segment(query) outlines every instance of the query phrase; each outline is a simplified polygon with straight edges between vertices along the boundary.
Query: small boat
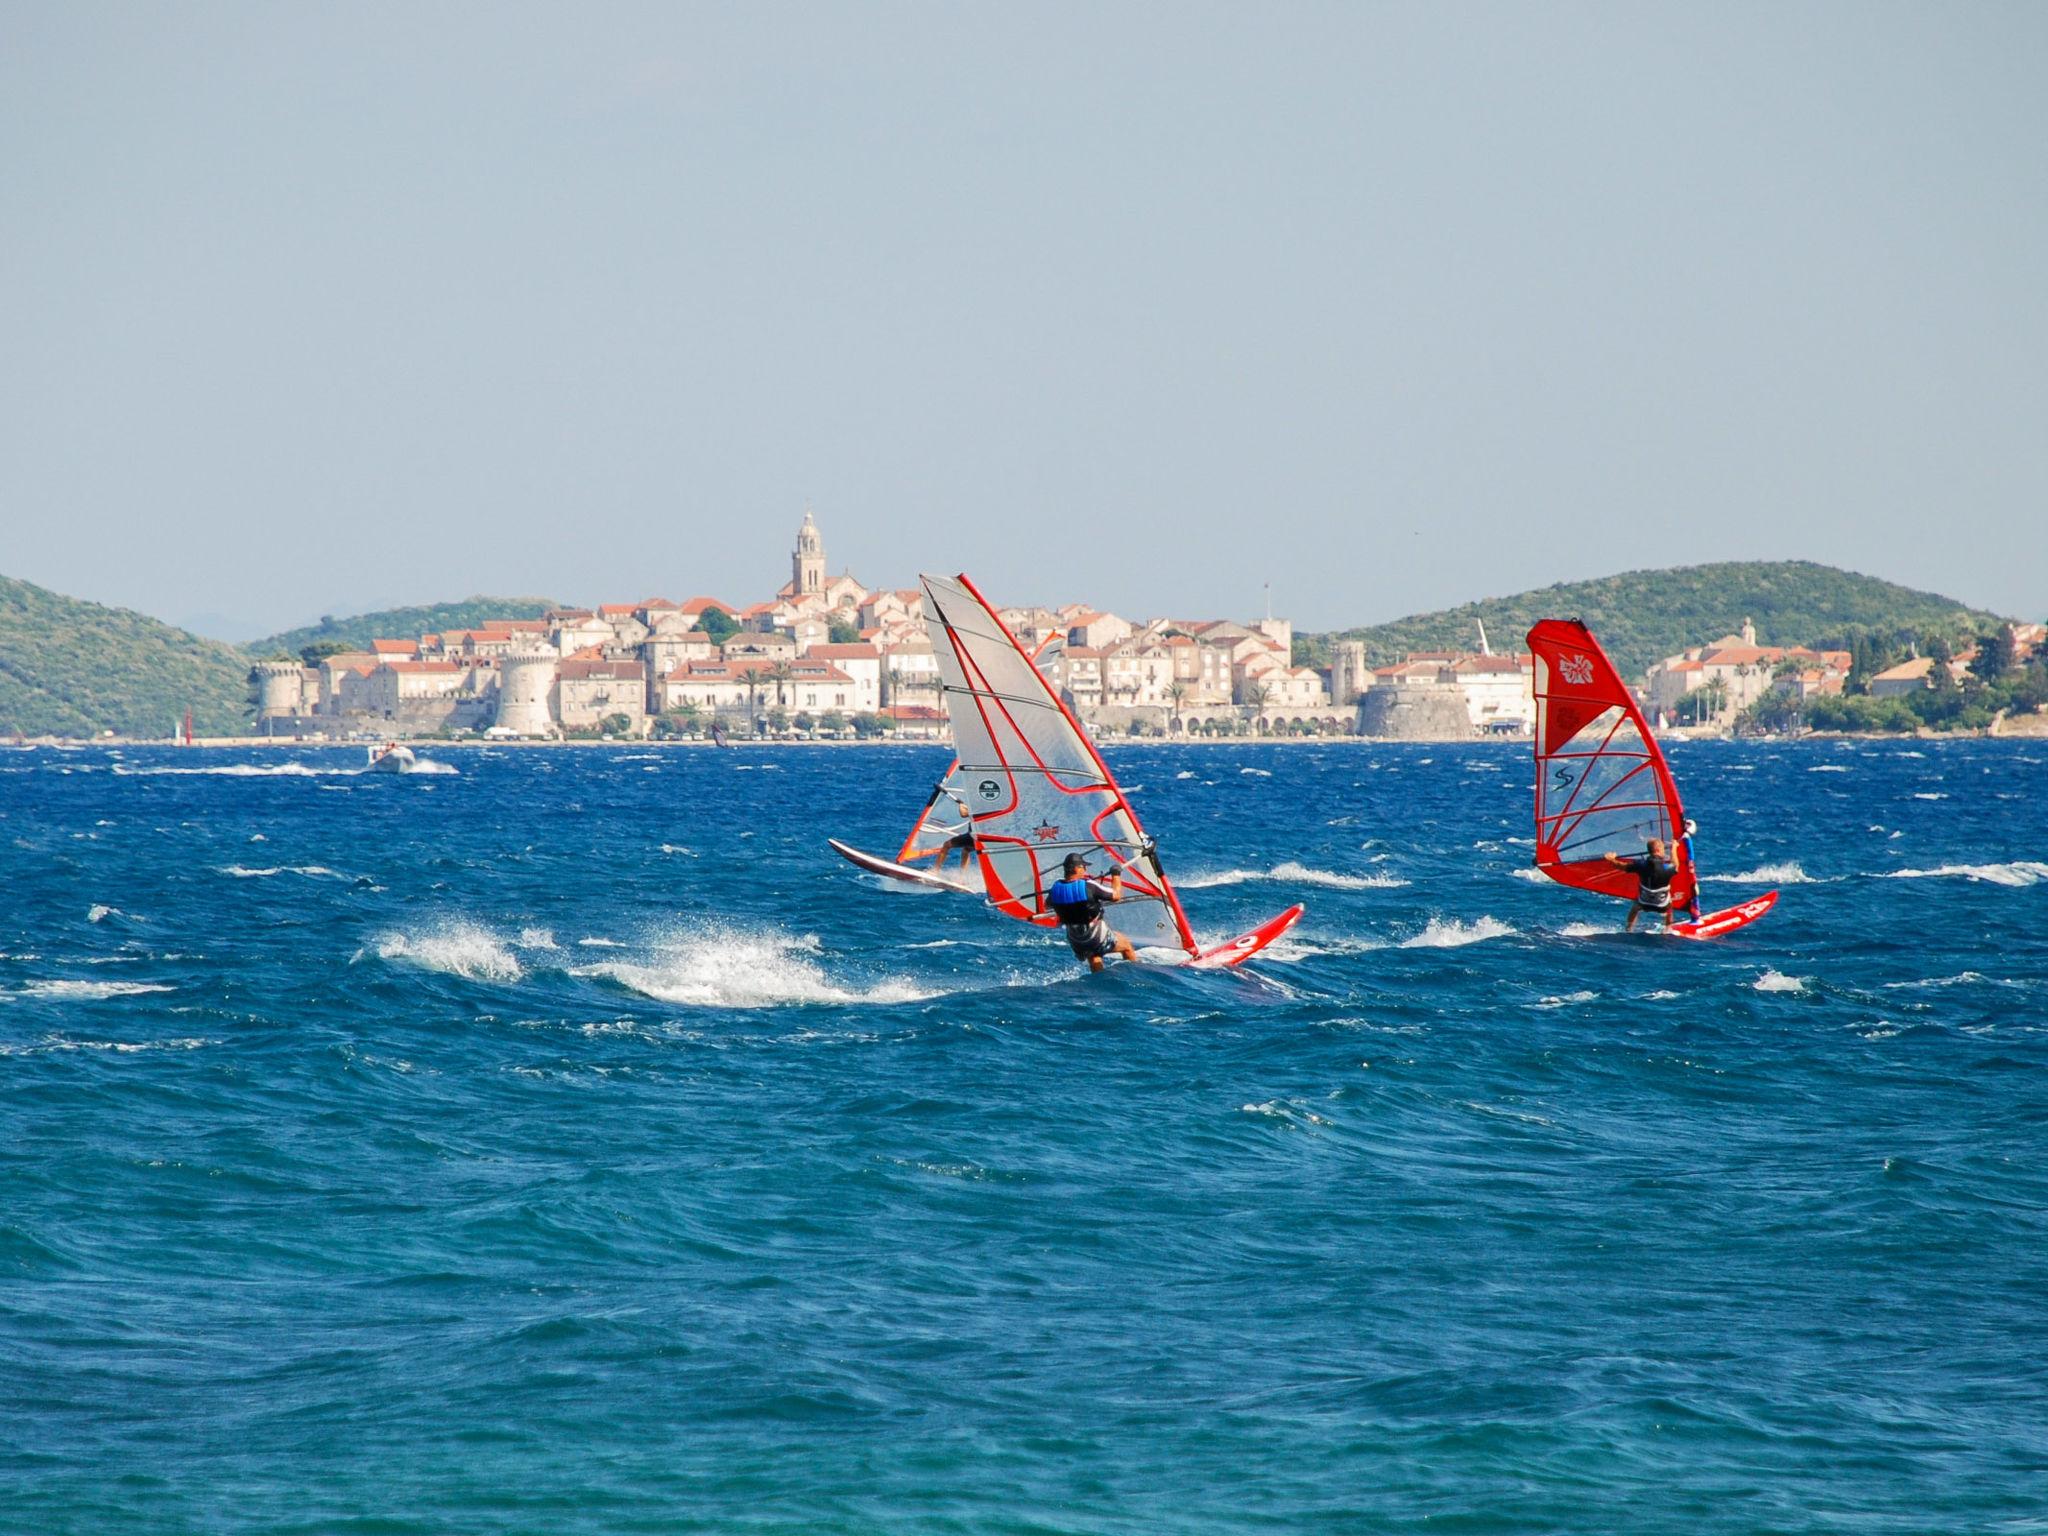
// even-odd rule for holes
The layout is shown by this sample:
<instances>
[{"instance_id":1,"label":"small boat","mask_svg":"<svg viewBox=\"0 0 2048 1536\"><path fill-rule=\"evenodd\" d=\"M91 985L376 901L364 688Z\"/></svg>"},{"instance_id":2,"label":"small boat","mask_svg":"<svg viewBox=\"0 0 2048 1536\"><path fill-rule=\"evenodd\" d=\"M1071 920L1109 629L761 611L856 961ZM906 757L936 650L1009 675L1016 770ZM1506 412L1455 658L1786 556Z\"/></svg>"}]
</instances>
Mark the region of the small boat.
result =
<instances>
[{"instance_id":1,"label":"small boat","mask_svg":"<svg viewBox=\"0 0 2048 1536\"><path fill-rule=\"evenodd\" d=\"M370 771L397 772L409 772L416 766L415 754L409 748L394 742L388 742L381 746L370 750L367 766Z\"/></svg>"}]
</instances>

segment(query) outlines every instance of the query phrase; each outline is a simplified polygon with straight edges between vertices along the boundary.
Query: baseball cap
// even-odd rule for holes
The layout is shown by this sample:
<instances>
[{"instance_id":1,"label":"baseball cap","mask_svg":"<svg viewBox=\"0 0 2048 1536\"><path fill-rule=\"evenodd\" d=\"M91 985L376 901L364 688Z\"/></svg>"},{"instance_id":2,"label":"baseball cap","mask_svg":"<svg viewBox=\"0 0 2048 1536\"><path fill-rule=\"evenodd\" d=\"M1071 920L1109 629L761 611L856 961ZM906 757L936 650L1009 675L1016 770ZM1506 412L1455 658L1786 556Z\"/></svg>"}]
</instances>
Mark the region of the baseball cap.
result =
<instances>
[{"instance_id":1,"label":"baseball cap","mask_svg":"<svg viewBox=\"0 0 2048 1536\"><path fill-rule=\"evenodd\" d=\"M1083 854L1076 852L1066 856L1063 865L1063 872L1070 875L1086 868L1086 861Z\"/></svg>"}]
</instances>

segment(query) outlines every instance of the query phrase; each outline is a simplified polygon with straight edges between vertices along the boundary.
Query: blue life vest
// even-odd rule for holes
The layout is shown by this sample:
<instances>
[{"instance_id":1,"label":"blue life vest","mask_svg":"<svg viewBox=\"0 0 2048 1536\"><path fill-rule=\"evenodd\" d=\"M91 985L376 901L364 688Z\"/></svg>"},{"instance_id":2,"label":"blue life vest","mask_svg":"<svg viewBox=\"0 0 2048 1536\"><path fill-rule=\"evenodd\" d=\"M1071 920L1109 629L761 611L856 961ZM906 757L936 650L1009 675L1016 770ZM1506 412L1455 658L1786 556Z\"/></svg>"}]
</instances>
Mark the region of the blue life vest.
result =
<instances>
[{"instance_id":1,"label":"blue life vest","mask_svg":"<svg viewBox=\"0 0 2048 1536\"><path fill-rule=\"evenodd\" d=\"M1048 904L1062 923L1070 926L1091 923L1101 915L1101 900L1094 895L1086 878L1060 880L1047 889Z\"/></svg>"}]
</instances>

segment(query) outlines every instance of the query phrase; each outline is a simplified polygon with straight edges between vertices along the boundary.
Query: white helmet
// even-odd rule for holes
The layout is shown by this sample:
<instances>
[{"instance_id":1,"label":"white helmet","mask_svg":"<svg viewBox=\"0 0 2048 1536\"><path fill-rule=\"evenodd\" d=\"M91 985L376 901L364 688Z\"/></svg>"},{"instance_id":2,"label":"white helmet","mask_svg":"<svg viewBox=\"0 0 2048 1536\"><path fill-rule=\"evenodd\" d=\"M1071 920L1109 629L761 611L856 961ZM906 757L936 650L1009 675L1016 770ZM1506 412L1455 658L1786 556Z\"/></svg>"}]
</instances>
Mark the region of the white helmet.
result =
<instances>
[{"instance_id":1,"label":"white helmet","mask_svg":"<svg viewBox=\"0 0 2048 1536\"><path fill-rule=\"evenodd\" d=\"M1697 824L1695 820L1687 818L1684 823L1684 830L1687 835L1691 835L1697 832Z\"/></svg>"}]
</instances>

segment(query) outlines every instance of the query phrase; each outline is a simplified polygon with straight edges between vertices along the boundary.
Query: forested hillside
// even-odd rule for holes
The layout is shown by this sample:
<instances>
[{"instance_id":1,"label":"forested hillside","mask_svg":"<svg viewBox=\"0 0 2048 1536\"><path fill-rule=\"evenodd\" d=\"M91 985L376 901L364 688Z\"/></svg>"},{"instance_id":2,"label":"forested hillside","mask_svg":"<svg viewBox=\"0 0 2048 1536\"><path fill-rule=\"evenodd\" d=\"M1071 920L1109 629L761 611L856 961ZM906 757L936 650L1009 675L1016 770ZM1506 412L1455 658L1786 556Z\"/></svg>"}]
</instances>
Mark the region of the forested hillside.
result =
<instances>
[{"instance_id":1,"label":"forested hillside","mask_svg":"<svg viewBox=\"0 0 2048 1536\"><path fill-rule=\"evenodd\" d=\"M95 735L106 729L129 736L165 737L189 707L199 734L245 733L254 710L247 703L248 656L233 646L195 636L142 614L68 597L23 581L0 577L0 735Z\"/></svg>"},{"instance_id":2,"label":"forested hillside","mask_svg":"<svg viewBox=\"0 0 2048 1536\"><path fill-rule=\"evenodd\" d=\"M479 627L487 618L531 619L560 604L547 598L474 596L463 601L383 610L341 618L324 615L318 624L291 630L250 643L244 649L255 659L296 658L309 646L364 648L375 638L415 639L422 634Z\"/></svg>"},{"instance_id":3,"label":"forested hillside","mask_svg":"<svg viewBox=\"0 0 2048 1536\"><path fill-rule=\"evenodd\" d=\"M1333 634L1307 635L1297 641L1297 652L1312 664L1326 664L1330 639L1363 639L1372 665L1386 665L1415 650L1476 649L1481 621L1495 651L1519 650L1528 627L1541 617L1580 617L1592 628L1625 676L1634 678L1659 658L1738 630L1745 617L1755 622L1759 644L1784 646L1843 640L1856 631L1963 637L1992 626L1998 617L1943 596L1813 562L1724 562L1635 572L1558 585Z\"/></svg>"}]
</instances>

